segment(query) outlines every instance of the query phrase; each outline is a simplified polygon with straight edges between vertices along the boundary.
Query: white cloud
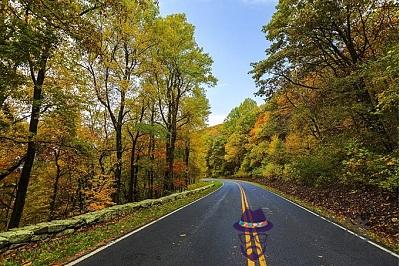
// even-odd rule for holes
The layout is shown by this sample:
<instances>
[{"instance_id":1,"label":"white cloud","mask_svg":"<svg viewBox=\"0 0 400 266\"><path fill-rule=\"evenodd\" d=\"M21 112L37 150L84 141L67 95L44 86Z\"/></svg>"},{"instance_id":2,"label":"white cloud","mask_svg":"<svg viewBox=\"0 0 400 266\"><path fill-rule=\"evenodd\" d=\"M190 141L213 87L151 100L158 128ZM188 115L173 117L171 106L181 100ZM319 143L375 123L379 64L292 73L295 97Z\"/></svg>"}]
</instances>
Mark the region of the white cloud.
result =
<instances>
[{"instance_id":1,"label":"white cloud","mask_svg":"<svg viewBox=\"0 0 400 266\"><path fill-rule=\"evenodd\" d=\"M223 122L226 117L226 115L222 114L212 114L214 113L210 114L208 124L210 126L212 126L223 123Z\"/></svg>"}]
</instances>

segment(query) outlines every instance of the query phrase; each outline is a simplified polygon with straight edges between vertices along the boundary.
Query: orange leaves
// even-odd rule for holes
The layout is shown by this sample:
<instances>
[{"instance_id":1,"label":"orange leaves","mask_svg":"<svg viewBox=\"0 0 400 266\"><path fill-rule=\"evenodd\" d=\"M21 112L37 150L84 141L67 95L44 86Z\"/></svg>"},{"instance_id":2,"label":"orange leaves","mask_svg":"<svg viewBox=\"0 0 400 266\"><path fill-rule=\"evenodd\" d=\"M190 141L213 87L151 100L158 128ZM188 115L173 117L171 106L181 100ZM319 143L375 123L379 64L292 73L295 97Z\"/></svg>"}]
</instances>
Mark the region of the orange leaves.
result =
<instances>
[{"instance_id":1,"label":"orange leaves","mask_svg":"<svg viewBox=\"0 0 400 266\"><path fill-rule=\"evenodd\" d=\"M166 155L165 154L165 150L161 149L158 149L154 151L154 154L155 158L161 159L165 159Z\"/></svg>"},{"instance_id":2,"label":"orange leaves","mask_svg":"<svg viewBox=\"0 0 400 266\"><path fill-rule=\"evenodd\" d=\"M186 182L183 180L179 179L175 179L173 182L173 184L175 189L179 189L186 188Z\"/></svg>"},{"instance_id":3,"label":"orange leaves","mask_svg":"<svg viewBox=\"0 0 400 266\"><path fill-rule=\"evenodd\" d=\"M174 173L174 174L179 175L185 172L186 168L185 163L181 160L175 160L173 169Z\"/></svg>"},{"instance_id":4,"label":"orange leaves","mask_svg":"<svg viewBox=\"0 0 400 266\"><path fill-rule=\"evenodd\" d=\"M270 120L271 116L271 112L267 111L265 112L263 112L258 116L256 121L253 127L250 131L249 136L250 134L250 137L253 141L258 138L262 131L264 125Z\"/></svg>"},{"instance_id":5,"label":"orange leaves","mask_svg":"<svg viewBox=\"0 0 400 266\"><path fill-rule=\"evenodd\" d=\"M114 191L113 180L113 176L102 175L98 175L93 177L93 178L89 180L89 190L85 191L86 196L89 200L89 210L92 211L104 208L105 207L113 205L112 201L111 196Z\"/></svg>"}]
</instances>

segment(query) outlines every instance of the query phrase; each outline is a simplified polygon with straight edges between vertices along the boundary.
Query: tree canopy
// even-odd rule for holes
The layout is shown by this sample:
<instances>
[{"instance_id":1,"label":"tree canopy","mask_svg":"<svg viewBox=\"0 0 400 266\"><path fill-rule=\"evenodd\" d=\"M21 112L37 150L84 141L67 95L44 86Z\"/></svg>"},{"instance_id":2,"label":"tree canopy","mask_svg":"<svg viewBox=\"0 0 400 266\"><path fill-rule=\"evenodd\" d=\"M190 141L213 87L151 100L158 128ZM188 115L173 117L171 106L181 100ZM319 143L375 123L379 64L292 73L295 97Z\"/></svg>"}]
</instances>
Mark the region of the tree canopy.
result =
<instances>
[{"instance_id":1,"label":"tree canopy","mask_svg":"<svg viewBox=\"0 0 400 266\"><path fill-rule=\"evenodd\" d=\"M159 15L158 4L152 0L136 1L40 1L10 0L0 3L0 157L0 208L1 228L10 228L25 224L65 217L117 204L155 197L174 191L183 189L200 177L202 169L201 162L195 160L201 152L199 141L193 135L204 127L209 113L209 104L205 94L206 88L216 85L216 79L211 73L212 58L198 46L194 37L194 26L189 23L183 13L163 17Z\"/></svg>"},{"instance_id":2,"label":"tree canopy","mask_svg":"<svg viewBox=\"0 0 400 266\"><path fill-rule=\"evenodd\" d=\"M326 186L337 184L359 188L364 187L394 191L398 189L398 1L352 1L323 1L281 0L278 4L271 21L262 28L271 44L266 50L266 58L253 64L251 72L259 89L257 95L265 97L266 103L258 107L246 100L240 106L233 109L223 124L218 137L210 139L208 170L214 176L260 176L264 178L282 179L308 186Z\"/></svg>"}]
</instances>

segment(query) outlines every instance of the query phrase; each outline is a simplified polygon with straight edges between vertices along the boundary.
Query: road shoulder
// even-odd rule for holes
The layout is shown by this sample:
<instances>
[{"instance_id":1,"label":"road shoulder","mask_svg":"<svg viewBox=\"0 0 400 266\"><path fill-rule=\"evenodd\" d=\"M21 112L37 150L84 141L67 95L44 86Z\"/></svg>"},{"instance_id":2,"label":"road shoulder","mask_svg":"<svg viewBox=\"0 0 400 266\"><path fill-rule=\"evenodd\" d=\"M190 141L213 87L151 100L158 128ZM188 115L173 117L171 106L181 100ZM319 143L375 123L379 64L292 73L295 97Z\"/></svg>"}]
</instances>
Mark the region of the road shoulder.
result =
<instances>
[{"instance_id":1,"label":"road shoulder","mask_svg":"<svg viewBox=\"0 0 400 266\"><path fill-rule=\"evenodd\" d=\"M388 244L388 243L384 238L379 236L372 232L358 226L352 223L346 217L342 217L320 206L315 206L308 202L303 201L300 199L292 195L289 195L275 188L267 186L267 185L242 179L231 179L234 180L244 182L254 185L263 189L275 195L320 218L352 234L386 252L394 256L399 257L398 252L398 246Z\"/></svg>"},{"instance_id":2,"label":"road shoulder","mask_svg":"<svg viewBox=\"0 0 400 266\"><path fill-rule=\"evenodd\" d=\"M140 228L165 217L207 196L218 189L222 186L222 182L217 181L214 186L192 195L149 208L139 210L133 213L120 218L79 230L70 235L62 236L45 241L41 241L25 246L23 250L13 250L0 256L0 264L9 265L25 265L34 261L36 265L51 265L59 263L68 263L84 255L115 241L127 234L140 230Z\"/></svg>"}]
</instances>

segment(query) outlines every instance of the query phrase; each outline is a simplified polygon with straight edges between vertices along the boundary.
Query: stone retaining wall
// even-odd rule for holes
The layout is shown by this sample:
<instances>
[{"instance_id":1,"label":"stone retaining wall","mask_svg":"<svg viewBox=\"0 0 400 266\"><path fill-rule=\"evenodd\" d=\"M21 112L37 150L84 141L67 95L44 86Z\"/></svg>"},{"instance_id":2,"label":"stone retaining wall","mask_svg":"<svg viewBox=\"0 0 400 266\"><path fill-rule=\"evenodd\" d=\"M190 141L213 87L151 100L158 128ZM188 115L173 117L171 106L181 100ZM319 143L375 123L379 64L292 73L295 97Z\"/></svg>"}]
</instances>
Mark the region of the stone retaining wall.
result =
<instances>
[{"instance_id":1,"label":"stone retaining wall","mask_svg":"<svg viewBox=\"0 0 400 266\"><path fill-rule=\"evenodd\" d=\"M16 248L32 242L46 239L55 236L60 236L73 233L77 229L90 225L111 220L116 217L128 214L142 208L148 208L154 205L160 205L167 202L182 198L188 195L194 194L214 186L214 182L212 184L196 189L173 194L156 199L148 199L143 201L118 205L73 217L63 220L55 220L13 229L0 233L0 252L10 249Z\"/></svg>"}]
</instances>

